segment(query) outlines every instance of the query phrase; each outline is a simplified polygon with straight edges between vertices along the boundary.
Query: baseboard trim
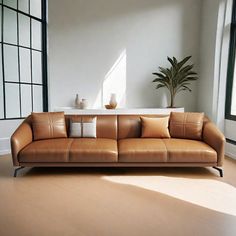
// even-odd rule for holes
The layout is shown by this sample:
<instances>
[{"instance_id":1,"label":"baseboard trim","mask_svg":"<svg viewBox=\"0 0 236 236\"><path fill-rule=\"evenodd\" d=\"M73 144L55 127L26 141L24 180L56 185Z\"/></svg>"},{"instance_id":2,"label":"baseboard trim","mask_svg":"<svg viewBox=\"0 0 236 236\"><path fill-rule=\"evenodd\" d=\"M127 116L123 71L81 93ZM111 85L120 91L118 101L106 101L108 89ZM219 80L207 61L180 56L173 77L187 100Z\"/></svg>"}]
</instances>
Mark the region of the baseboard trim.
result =
<instances>
[{"instance_id":1,"label":"baseboard trim","mask_svg":"<svg viewBox=\"0 0 236 236\"><path fill-rule=\"evenodd\" d=\"M0 157L2 155L6 155L11 153L11 150L7 149L5 150L0 150Z\"/></svg>"},{"instance_id":2,"label":"baseboard trim","mask_svg":"<svg viewBox=\"0 0 236 236\"><path fill-rule=\"evenodd\" d=\"M236 145L229 142L227 142L226 145L225 151L225 155L231 158L236 160Z\"/></svg>"},{"instance_id":3,"label":"baseboard trim","mask_svg":"<svg viewBox=\"0 0 236 236\"><path fill-rule=\"evenodd\" d=\"M235 160L236 160L236 155L230 152L225 152L225 154L226 156Z\"/></svg>"}]
</instances>

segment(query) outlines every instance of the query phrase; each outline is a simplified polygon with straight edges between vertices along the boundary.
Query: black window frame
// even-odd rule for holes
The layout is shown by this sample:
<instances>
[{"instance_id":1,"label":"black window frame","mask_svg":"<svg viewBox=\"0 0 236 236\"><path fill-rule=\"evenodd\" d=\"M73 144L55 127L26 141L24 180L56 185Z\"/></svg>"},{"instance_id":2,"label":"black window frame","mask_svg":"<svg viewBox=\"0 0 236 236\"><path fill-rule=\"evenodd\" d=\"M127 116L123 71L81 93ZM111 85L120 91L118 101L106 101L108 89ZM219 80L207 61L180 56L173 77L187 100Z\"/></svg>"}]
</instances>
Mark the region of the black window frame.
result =
<instances>
[{"instance_id":1,"label":"black window frame","mask_svg":"<svg viewBox=\"0 0 236 236\"><path fill-rule=\"evenodd\" d=\"M1 14L2 12L1 19L1 30L2 32L0 46L2 50L1 56L2 58L2 65L3 87L3 102L4 118L0 118L0 120L8 120L23 119L27 117L22 116L21 101L21 92L19 92L20 110L20 117L6 118L6 98L5 83L12 83L19 84L19 91L21 90L20 88L21 84L26 84L31 85L31 90L33 87L33 85L38 85L42 86L43 107L43 111L46 112L48 111L48 81L47 58L47 0L41 0L41 18L31 15L30 12L28 13L19 10L19 0L17 0L17 8L13 8L7 5L5 5L3 0L0 0ZM18 55L18 73L20 73L19 62L20 64L19 53L19 49L21 48L30 49L31 64L30 62L31 72L31 82L23 82L19 81L15 82L13 81L9 82L5 81L4 66L4 45L14 46L17 47ZM17 44L13 44L4 42L4 8L7 8L16 12L17 14ZM19 14L25 15L30 18L30 47L19 45ZM42 84L37 84L32 81L32 51L37 51L42 53ZM36 49L32 47L32 20L35 20L41 22L41 50ZM32 112L33 110L33 93L31 94L32 104ZM30 0L28 0L29 7L30 9Z\"/></svg>"},{"instance_id":2,"label":"black window frame","mask_svg":"<svg viewBox=\"0 0 236 236\"><path fill-rule=\"evenodd\" d=\"M234 78L235 63L236 57L236 0L234 0L233 3L233 8L231 24L230 29L230 42L229 51L228 66L227 75L226 94L225 113L225 119L232 120L236 121L236 115L232 115L231 111L232 97L233 88Z\"/></svg>"}]
</instances>

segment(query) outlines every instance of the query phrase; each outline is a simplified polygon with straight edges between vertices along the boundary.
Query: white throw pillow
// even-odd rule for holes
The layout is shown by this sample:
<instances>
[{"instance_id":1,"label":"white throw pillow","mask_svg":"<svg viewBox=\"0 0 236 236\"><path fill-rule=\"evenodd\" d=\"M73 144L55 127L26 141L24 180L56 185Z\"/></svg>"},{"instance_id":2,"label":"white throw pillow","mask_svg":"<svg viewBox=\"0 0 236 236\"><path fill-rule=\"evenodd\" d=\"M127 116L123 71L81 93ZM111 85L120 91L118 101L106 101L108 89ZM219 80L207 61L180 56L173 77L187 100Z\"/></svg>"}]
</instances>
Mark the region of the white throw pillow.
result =
<instances>
[{"instance_id":1,"label":"white throw pillow","mask_svg":"<svg viewBox=\"0 0 236 236\"><path fill-rule=\"evenodd\" d=\"M70 137L74 137L91 138L96 138L96 122L97 118L95 116L94 118L87 120L83 120L80 122L75 122L71 121L70 124Z\"/></svg>"},{"instance_id":2,"label":"white throw pillow","mask_svg":"<svg viewBox=\"0 0 236 236\"><path fill-rule=\"evenodd\" d=\"M94 118L90 121L88 122L84 122L83 120L82 127L82 137L85 137L96 138L96 117Z\"/></svg>"},{"instance_id":3,"label":"white throw pillow","mask_svg":"<svg viewBox=\"0 0 236 236\"><path fill-rule=\"evenodd\" d=\"M70 125L70 137L82 137L82 132L81 134L82 129L81 122L72 122L71 120Z\"/></svg>"}]
</instances>

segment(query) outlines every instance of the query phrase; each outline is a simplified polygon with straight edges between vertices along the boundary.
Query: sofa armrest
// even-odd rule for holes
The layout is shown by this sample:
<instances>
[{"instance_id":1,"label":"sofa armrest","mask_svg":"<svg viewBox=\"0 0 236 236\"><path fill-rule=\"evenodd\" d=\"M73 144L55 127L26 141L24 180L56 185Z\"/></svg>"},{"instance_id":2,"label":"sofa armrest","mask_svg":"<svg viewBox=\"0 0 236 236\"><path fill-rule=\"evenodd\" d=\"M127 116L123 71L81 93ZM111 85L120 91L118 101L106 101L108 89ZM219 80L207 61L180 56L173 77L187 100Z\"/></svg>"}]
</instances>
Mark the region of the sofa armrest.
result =
<instances>
[{"instance_id":1,"label":"sofa armrest","mask_svg":"<svg viewBox=\"0 0 236 236\"><path fill-rule=\"evenodd\" d=\"M214 123L209 120L205 122L203 128L203 141L213 148L217 153L217 166L222 166L223 164L224 157L225 153L225 137L222 132L218 129Z\"/></svg>"},{"instance_id":2,"label":"sofa armrest","mask_svg":"<svg viewBox=\"0 0 236 236\"><path fill-rule=\"evenodd\" d=\"M16 130L11 137L11 148L13 164L15 166L19 166L18 155L21 150L26 146L32 142L33 138L33 136L31 126L28 121L29 121L29 118L27 118Z\"/></svg>"}]
</instances>

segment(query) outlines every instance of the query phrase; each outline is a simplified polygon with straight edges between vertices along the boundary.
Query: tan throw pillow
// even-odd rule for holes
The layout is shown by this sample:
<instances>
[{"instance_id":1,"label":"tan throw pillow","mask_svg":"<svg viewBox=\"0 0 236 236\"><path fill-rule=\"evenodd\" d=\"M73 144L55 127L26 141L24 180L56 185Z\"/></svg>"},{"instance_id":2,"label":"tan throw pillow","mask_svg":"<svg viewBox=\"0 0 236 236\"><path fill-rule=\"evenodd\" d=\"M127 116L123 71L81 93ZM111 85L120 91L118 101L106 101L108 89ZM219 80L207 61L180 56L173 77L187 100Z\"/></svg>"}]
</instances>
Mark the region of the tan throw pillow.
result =
<instances>
[{"instance_id":1,"label":"tan throw pillow","mask_svg":"<svg viewBox=\"0 0 236 236\"><path fill-rule=\"evenodd\" d=\"M183 112L171 112L170 119L170 128L169 126L171 137L174 138L181 138L190 139L201 140L202 138L202 129L203 125L204 113Z\"/></svg>"},{"instance_id":2,"label":"tan throw pillow","mask_svg":"<svg viewBox=\"0 0 236 236\"><path fill-rule=\"evenodd\" d=\"M166 117L155 118L141 117L142 129L142 133L141 137L144 138L170 138L169 130L168 129L169 122L169 118L168 116Z\"/></svg>"},{"instance_id":3,"label":"tan throw pillow","mask_svg":"<svg viewBox=\"0 0 236 236\"><path fill-rule=\"evenodd\" d=\"M97 118L95 117L82 117L80 121L76 121L72 118L70 121L70 137L75 137L92 138L96 138L96 122Z\"/></svg>"},{"instance_id":4,"label":"tan throw pillow","mask_svg":"<svg viewBox=\"0 0 236 236\"><path fill-rule=\"evenodd\" d=\"M36 140L48 139L57 138L66 138L67 136L66 126L64 112L47 112L43 113L33 113L31 114L32 118L33 136L35 141Z\"/></svg>"}]
</instances>

